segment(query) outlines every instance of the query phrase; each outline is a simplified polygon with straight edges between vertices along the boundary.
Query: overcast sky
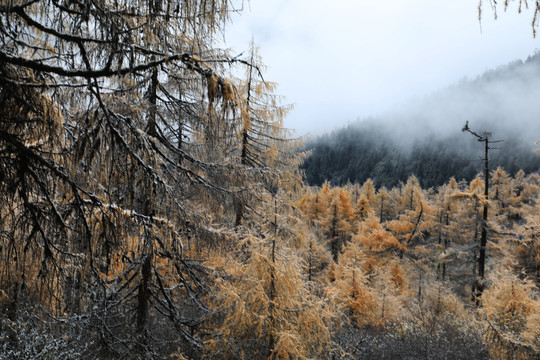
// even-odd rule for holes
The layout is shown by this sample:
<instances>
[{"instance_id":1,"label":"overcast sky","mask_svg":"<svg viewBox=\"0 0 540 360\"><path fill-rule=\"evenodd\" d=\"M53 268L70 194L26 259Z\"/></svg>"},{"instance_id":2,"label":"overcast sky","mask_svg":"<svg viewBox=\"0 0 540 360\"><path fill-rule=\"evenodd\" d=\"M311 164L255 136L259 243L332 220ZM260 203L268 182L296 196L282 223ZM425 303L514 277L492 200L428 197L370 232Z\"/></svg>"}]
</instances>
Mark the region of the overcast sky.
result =
<instances>
[{"instance_id":1,"label":"overcast sky","mask_svg":"<svg viewBox=\"0 0 540 360\"><path fill-rule=\"evenodd\" d=\"M238 53L247 50L252 36L268 68L265 78L279 84L278 93L286 97L286 102L294 104L295 108L286 120L285 126L296 130L296 135L315 134L331 130L355 120L395 109L410 100L427 95L434 91L456 83L465 77L474 78L485 71L517 59L524 60L539 47L539 38L533 39L531 26L532 10L518 14L515 5L505 13L499 8L499 17L495 22L488 2L484 3L482 24L478 20L478 0L385 0L251 0L242 15L233 17L227 28L226 40L228 45Z\"/></svg>"}]
</instances>

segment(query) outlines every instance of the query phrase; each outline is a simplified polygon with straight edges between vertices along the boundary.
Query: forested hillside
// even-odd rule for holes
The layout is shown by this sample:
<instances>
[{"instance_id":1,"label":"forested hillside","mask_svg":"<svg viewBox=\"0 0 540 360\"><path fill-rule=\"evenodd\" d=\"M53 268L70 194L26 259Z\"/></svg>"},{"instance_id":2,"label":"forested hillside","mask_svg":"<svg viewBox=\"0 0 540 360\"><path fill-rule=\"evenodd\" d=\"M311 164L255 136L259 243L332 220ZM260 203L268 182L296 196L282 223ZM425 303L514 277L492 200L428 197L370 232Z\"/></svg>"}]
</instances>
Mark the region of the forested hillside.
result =
<instances>
[{"instance_id":1,"label":"forested hillside","mask_svg":"<svg viewBox=\"0 0 540 360\"><path fill-rule=\"evenodd\" d=\"M540 170L540 158L535 152L536 134L540 133L540 102L540 54L536 54L525 61L518 61L487 72L473 80L464 80L458 84L416 101L394 113L363 120L310 140L307 147L313 151L301 167L305 170L307 182L312 185L320 185L327 180L336 185L343 185L349 182L364 182L370 177L377 186L391 187L405 181L411 175L417 176L423 187L441 186L451 177L470 181L482 168L482 163L478 160L483 157L482 148L469 136L462 134L461 129L467 121L477 130L491 132L494 139L505 140L496 145L491 153L491 161L493 168L500 166L513 175L522 168L527 174Z\"/></svg>"},{"instance_id":2,"label":"forested hillside","mask_svg":"<svg viewBox=\"0 0 540 360\"><path fill-rule=\"evenodd\" d=\"M474 176L470 181L440 180L445 185L428 189L414 176L397 187L376 187L372 180L345 186L308 187L302 181L300 144L287 138L282 123L290 107L281 104L273 83L264 78L262 62L254 45L241 56L218 47L228 16L241 10L229 1L57 1L56 0L0 1L0 300L0 359L409 359L537 359L540 355L540 175L492 167L487 176Z\"/></svg>"}]
</instances>

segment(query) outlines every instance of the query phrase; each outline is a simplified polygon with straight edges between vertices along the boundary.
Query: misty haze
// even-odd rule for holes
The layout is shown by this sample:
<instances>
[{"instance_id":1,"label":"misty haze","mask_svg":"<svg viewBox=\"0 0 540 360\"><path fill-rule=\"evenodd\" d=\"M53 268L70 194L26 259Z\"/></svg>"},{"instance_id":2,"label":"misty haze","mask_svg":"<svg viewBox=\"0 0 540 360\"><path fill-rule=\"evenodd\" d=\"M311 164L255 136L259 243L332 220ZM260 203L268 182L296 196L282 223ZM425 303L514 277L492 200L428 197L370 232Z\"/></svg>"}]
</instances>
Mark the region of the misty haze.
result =
<instances>
[{"instance_id":1,"label":"misty haze","mask_svg":"<svg viewBox=\"0 0 540 360\"><path fill-rule=\"evenodd\" d=\"M535 150L540 131L540 54L535 54L522 61L518 60L486 72L471 80L464 79L458 83L403 106L398 110L375 117L359 120L331 133L308 140L308 147L312 152L302 166L305 170L308 184L320 185L327 180L336 185L344 185L349 182L363 183L370 177L377 186L393 187L404 181L413 174L418 177L422 186L430 187L443 185L450 177L470 181L482 168L483 147L460 130L467 121L477 132L491 131L493 140L503 140L492 147L491 165L493 169L500 166L513 175L522 168L527 173L539 172L540 157Z\"/></svg>"}]
</instances>

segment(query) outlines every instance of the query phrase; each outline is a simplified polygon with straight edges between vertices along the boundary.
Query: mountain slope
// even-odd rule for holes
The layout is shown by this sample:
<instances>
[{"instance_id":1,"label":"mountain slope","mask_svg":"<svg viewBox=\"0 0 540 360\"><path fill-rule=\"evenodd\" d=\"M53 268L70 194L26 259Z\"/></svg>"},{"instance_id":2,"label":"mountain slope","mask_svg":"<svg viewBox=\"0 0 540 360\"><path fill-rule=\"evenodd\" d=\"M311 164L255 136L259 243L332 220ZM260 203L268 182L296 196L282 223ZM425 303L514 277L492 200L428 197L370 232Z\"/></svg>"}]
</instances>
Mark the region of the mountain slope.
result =
<instances>
[{"instance_id":1,"label":"mountain slope","mask_svg":"<svg viewBox=\"0 0 540 360\"><path fill-rule=\"evenodd\" d=\"M307 147L313 151L303 164L307 182L311 185L320 185L326 180L338 185L350 182L362 182L371 177L377 186L394 186L414 174L425 188L442 185L449 177L471 180L482 168L483 147L469 134L460 131L467 120L472 129L480 133L488 131L493 134L492 139L504 140L490 151L490 168L502 167L512 174L521 169L528 173L537 171L540 167L540 159L535 151L535 142L540 136L540 54L535 54L523 62L519 60L487 72L473 80L464 80L457 84L410 104L395 112L363 120L310 141Z\"/></svg>"}]
</instances>

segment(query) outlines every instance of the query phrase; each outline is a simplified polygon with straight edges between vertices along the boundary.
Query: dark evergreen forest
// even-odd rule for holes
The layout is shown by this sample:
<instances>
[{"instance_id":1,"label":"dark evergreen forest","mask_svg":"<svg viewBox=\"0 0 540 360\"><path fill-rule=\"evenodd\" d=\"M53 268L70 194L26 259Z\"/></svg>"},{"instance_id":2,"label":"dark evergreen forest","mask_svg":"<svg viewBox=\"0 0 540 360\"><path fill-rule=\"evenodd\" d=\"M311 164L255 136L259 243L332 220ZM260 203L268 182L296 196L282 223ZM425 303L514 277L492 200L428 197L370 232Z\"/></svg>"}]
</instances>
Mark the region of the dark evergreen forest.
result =
<instances>
[{"instance_id":1,"label":"dark evergreen forest","mask_svg":"<svg viewBox=\"0 0 540 360\"><path fill-rule=\"evenodd\" d=\"M306 147L311 153L302 166L305 172L307 182L311 185L320 185L326 181L334 185L343 185L349 182L363 183L370 177L377 186L394 187L414 174L425 188L440 186L452 177L469 181L482 169L483 148L475 139L460 132L466 121L471 121L471 126L481 132L488 131L493 133L493 139L504 141L493 145L490 154L490 168L502 167L509 173L514 174L521 168L527 173L537 172L540 167L540 158L536 150L535 137L530 135L538 134L540 111L536 88L540 88L540 54L535 54L523 62L519 60L485 73L473 80L463 80L457 84L416 102L408 108L392 114L360 120L345 127L309 140Z\"/></svg>"}]
</instances>

